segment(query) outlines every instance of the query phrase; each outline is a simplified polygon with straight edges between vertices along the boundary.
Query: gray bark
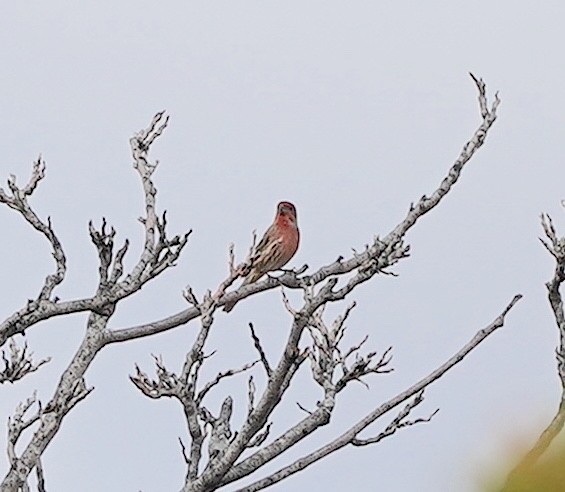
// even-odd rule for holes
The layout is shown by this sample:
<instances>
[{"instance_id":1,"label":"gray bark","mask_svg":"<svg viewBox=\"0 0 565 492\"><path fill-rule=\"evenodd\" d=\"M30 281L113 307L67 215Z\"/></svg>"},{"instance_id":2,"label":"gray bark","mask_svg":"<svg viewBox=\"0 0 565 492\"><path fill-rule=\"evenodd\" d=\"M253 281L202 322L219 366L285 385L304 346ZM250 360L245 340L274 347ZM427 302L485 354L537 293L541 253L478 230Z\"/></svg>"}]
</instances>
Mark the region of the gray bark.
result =
<instances>
[{"instance_id":1,"label":"gray bark","mask_svg":"<svg viewBox=\"0 0 565 492\"><path fill-rule=\"evenodd\" d=\"M129 248L128 240L117 250L114 245L115 231L103 220L99 230L90 222L89 233L99 257L98 286L92 297L61 301L53 292L65 279L66 263L64 251L50 220L42 221L29 205L27 199L45 176L45 163L40 159L34 164L31 178L25 186L18 187L13 176L8 181L9 193L0 188L0 202L17 211L29 224L46 238L53 252L55 268L45 279L38 296L0 324L0 346L8 345L3 354L4 369L0 373L0 382L15 381L40 368L48 359L34 362L26 345L20 350L12 338L44 320L78 312L89 312L84 338L71 362L62 375L50 400L44 405L33 396L19 406L8 425L10 470L0 484L0 491L27 490L30 473L35 467L40 489L46 490L41 456L54 438L70 411L92 391L84 380L93 360L106 346L158 334L197 319L201 326L178 374L168 369L160 358L155 358L155 378L136 366L131 382L146 396L156 400L164 397L176 399L183 408L190 442L187 446L180 440L186 468L182 492L211 491L248 476L330 422L337 399L342 398L347 385L391 372L391 347L381 352L365 352L366 338L356 345L347 347L343 342L347 319L355 304L351 304L335 320L327 320L323 310L327 305L347 298L360 285L379 275L395 274L389 269L410 254L404 237L418 220L438 205L459 179L464 167L482 145L497 116L498 96L489 108L484 82L472 76L479 93L480 124L436 189L411 205L405 217L383 238L376 238L362 250L347 258L341 257L309 274L308 266L237 288L232 287L250 269L252 245L246 258L237 265L232 245L229 251L229 272L225 279L199 300L189 285L183 293L189 307L162 319L135 326L111 329L107 326L118 303L133 294L177 262L192 232L168 237L166 213L158 216L155 189L152 177L158 165L148 160L151 146L167 127L168 117L159 112L147 128L137 133L130 141L134 168L140 177L145 203L145 214L140 220L145 232L142 252L132 270L125 273L123 262ZM291 317L287 341L278 362L268 361L260 340L251 324L251 339L259 358L240 367L221 372L209 381L201 381L201 369L211 355L204 353L217 311L227 305L234 306L248 297L280 287L302 291L303 302L294 307L283 293L283 302ZM433 372L353 424L348 431L324 446L276 472L240 490L261 490L297 472L347 445L363 446L377 443L403 428L430 421L437 411L426 417L412 418L412 413L423 401L425 388L439 379L504 324L505 317L521 296L517 295L491 324L477 333L473 339ZM314 410L305 410L304 418L273 439L270 434L273 413L305 362L309 363L311 376L320 393L319 403ZM215 411L206 408L206 396L231 376L256 370L264 371L268 380L263 388L258 388L252 373L248 379L248 406L246 421L236 429L231 421L233 398L226 394L220 408ZM374 437L362 438L358 435L384 415L404 403L403 407L386 427ZM15 448L25 429L33 429L31 436L19 455ZM338 280L346 274L349 278L338 287Z\"/></svg>"}]
</instances>

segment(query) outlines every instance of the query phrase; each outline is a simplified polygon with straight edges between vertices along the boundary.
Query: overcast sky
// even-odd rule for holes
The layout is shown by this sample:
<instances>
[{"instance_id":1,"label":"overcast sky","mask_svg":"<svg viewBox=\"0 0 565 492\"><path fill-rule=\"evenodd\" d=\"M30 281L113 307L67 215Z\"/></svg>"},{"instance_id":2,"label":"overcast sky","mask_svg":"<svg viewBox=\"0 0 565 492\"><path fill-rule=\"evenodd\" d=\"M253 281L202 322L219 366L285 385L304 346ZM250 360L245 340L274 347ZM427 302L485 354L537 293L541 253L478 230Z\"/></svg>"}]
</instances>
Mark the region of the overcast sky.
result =
<instances>
[{"instance_id":1,"label":"overcast sky","mask_svg":"<svg viewBox=\"0 0 565 492\"><path fill-rule=\"evenodd\" d=\"M160 210L167 208L171 232L195 229L179 266L118 307L112 328L161 318L186 307L180 291L189 282L198 294L217 285L226 273L227 246L233 241L243 256L254 228L261 232L270 222L279 199L296 203L303 242L291 266L309 265L315 269L389 231L404 215L411 201L433 191L480 121L471 71L486 80L490 96L500 90L499 119L452 193L407 235L413 255L395 268L400 277L379 276L354 293L358 306L348 323L352 343L369 333L368 349L381 351L393 345L395 373L372 378L370 391L358 384L341 397L331 425L247 481L255 480L327 442L373 408L431 371L495 318L516 292L526 296L509 316L506 326L428 391L418 416L441 409L432 423L408 429L374 447L347 448L272 488L278 491L320 490L466 492L480 489L481 481L502 469L511 451L534 440L556 410L560 388L553 359L557 336L543 286L552 274L552 260L539 243L539 213L549 211L565 234L565 217L558 201L565 197L563 130L565 123L563 3L513 1L345 2L329 1L243 2L55 1L3 2L0 8L0 178L14 174L23 182L40 152L47 162L47 176L31 202L42 217L50 216L68 257L68 276L57 292L62 299L90 295L96 286L97 255L88 238L87 223L104 217L132 242L130 265L141 247L142 229L136 219L143 213L141 187L131 166L128 139L163 108L172 116L169 127L152 152L161 164L155 176ZM127 379L135 363L152 372L151 354L160 354L171 369L179 369L196 329L190 324L165 334L105 349L87 372L87 383L97 389L70 413L43 460L48 490L60 492L131 491L157 492L179 490L185 474L177 438L186 439L186 426L178 403L144 398ZM271 358L278 357L290 325L277 290L240 303L230 316L219 315L209 346L218 350L205 373L210 376L256 357L245 325L253 320ZM36 294L52 263L48 246L14 211L0 207L2 299L0 315L3 319ZM26 338L38 357L52 356L52 362L15 386L1 386L0 423L36 388L46 401L84 333L85 314L33 326ZM303 416L293 402L314 405L317 397L304 374L275 416L274 436ZM235 421L245 413L246 377L242 375L210 396L210 407L215 412L227 391L236 399ZM391 413L365 435L374 435L389 422ZM0 450L6 448L5 431L0 431ZM0 475L8 468L6 457L0 459Z\"/></svg>"}]
</instances>

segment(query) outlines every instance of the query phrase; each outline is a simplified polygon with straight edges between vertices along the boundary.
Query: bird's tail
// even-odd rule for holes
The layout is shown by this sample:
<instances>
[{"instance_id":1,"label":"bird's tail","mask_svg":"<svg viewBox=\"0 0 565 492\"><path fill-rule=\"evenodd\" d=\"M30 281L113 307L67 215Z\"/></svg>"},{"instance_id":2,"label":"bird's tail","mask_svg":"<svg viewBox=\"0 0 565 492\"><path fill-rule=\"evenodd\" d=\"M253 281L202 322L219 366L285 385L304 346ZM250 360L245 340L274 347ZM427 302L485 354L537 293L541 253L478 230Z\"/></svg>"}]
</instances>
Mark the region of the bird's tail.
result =
<instances>
[{"instance_id":1,"label":"bird's tail","mask_svg":"<svg viewBox=\"0 0 565 492\"><path fill-rule=\"evenodd\" d=\"M248 285L255 282L256 281L262 276L262 272L260 275L258 271L252 270L244 279L241 285L240 284L240 288ZM225 303L224 307L224 311L226 312L230 312L233 308L235 305L237 301L230 301Z\"/></svg>"},{"instance_id":2,"label":"bird's tail","mask_svg":"<svg viewBox=\"0 0 565 492\"><path fill-rule=\"evenodd\" d=\"M224 311L226 312L230 312L233 308L234 307L236 302L234 301L229 301L224 304Z\"/></svg>"}]
</instances>

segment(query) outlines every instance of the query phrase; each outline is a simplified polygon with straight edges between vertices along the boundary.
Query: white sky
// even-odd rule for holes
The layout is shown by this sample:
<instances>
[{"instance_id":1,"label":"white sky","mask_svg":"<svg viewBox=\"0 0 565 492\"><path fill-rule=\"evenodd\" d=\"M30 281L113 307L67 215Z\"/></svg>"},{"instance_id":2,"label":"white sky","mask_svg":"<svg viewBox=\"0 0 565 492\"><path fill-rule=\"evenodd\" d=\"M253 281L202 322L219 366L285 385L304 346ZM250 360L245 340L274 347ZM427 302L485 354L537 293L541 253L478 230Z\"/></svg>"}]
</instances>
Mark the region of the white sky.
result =
<instances>
[{"instance_id":1,"label":"white sky","mask_svg":"<svg viewBox=\"0 0 565 492\"><path fill-rule=\"evenodd\" d=\"M256 227L261 233L271 220L276 202L285 198L297 204L303 244L291 265L319 267L385 233L402 218L410 202L433 190L479 122L476 90L466 72L484 77L491 96L500 89L499 119L453 192L408 235L413 255L396 268L400 278L378 277L354 293L358 304L349 324L351 343L370 333L367 349L381 351L393 344L395 373L373 378L370 392L359 385L341 396L332 424L249 480L281 467L338 434L374 407L429 372L494 319L516 292L525 294L504 328L430 390L418 416L442 408L432 423L408 429L372 448L347 448L271 489L290 492L303 490L474 491L485 477L498 470L510 451L533 440L550 420L560 395L553 354L557 335L545 297L544 283L552 274L551 259L538 242L540 212L549 211L565 234L565 221L558 201L565 196L563 163L564 85L562 2L489 1L372 2L150 2L141 0L116 2L4 2L0 7L0 178L15 173L24 182L39 152L48 164L47 176L32 201L41 217L50 215L68 256L69 275L57 295L70 299L91 294L96 284L96 253L88 238L87 220L105 218L134 243L128 258L131 264L141 245L142 194L132 167L127 140L159 110L168 109L172 123L152 153L161 163L156 175L159 207L168 209L171 232L195 229L180 265L119 307L111 326L118 327L156 319L185 308L180 292L188 282L200 294L225 276L227 245L233 240L242 256ZM69 415L44 458L47 488L56 492L179 490L185 473L177 439L187 433L179 404L145 399L127 379L136 362L152 372L151 353L160 354L171 369L179 369L196 327L190 324L166 334L106 349L87 372L87 383L97 389ZM253 320L272 359L278 356L290 324L276 290L239 304L230 316L220 315L208 348L218 348L206 375L255 358L246 325ZM53 269L48 246L15 212L0 207L2 297L0 315L3 319L36 294L44 276ZM53 356L52 362L17 385L1 387L0 421L4 422L17 404L36 388L46 401L82 337L85 315L46 322L28 331L28 341L38 357ZM274 437L302 416L294 402L313 405L318 397L303 375L275 416ZM246 375L215 391L208 404L214 414L227 391L236 399L235 423L245 413ZM371 429L374 435L393 417L391 413ZM7 459L1 458L0 474L7 472ZM5 431L1 431L0 449L5 449Z\"/></svg>"}]
</instances>

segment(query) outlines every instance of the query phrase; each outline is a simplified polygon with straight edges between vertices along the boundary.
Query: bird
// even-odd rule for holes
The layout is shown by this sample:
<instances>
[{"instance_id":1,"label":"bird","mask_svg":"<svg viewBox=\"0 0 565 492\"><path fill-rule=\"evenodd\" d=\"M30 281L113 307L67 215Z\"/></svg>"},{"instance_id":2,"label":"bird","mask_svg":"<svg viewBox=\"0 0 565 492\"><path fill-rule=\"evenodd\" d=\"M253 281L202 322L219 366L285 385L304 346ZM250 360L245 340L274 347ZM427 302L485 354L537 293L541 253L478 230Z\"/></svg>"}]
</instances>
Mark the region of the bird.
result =
<instances>
[{"instance_id":1,"label":"bird","mask_svg":"<svg viewBox=\"0 0 565 492\"><path fill-rule=\"evenodd\" d=\"M300 235L297 222L297 215L296 208L291 202L285 201L281 201L277 206L275 217L273 222L266 231L260 241L254 249L251 255L251 267L244 280L241 286L245 286L255 282L268 272L275 271L280 269L287 264L297 251L299 244ZM236 302L227 302L224 308L226 312L231 311Z\"/></svg>"}]
</instances>

